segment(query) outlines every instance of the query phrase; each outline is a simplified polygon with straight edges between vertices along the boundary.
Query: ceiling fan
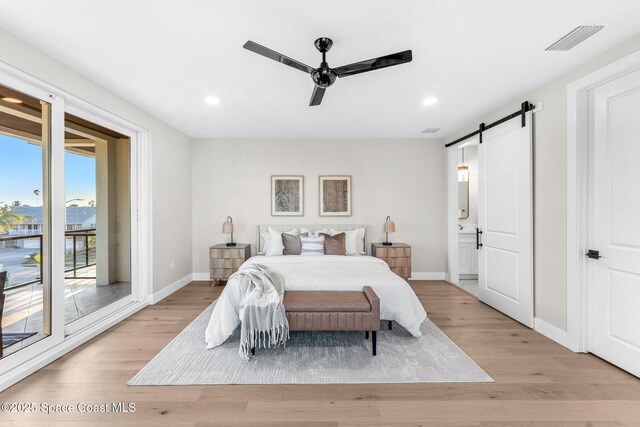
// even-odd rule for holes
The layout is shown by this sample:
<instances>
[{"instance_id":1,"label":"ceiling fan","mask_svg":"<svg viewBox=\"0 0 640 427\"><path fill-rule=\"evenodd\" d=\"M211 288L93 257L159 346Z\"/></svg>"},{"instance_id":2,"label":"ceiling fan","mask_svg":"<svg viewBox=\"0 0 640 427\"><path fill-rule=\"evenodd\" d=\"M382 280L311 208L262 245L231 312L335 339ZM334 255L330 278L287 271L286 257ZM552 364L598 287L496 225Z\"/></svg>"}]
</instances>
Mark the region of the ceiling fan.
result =
<instances>
[{"instance_id":1,"label":"ceiling fan","mask_svg":"<svg viewBox=\"0 0 640 427\"><path fill-rule=\"evenodd\" d=\"M334 83L337 77L344 77L410 62L412 61L412 50L407 50L380 57L354 63L331 69L326 61L326 53L331 49L333 42L330 38L322 37L317 39L314 43L317 50L322 53L322 61L317 69L309 66L259 44L249 40L242 46L246 49L294 68L307 73L310 75L315 85L310 101L309 106L315 106L320 105L326 89Z\"/></svg>"}]
</instances>

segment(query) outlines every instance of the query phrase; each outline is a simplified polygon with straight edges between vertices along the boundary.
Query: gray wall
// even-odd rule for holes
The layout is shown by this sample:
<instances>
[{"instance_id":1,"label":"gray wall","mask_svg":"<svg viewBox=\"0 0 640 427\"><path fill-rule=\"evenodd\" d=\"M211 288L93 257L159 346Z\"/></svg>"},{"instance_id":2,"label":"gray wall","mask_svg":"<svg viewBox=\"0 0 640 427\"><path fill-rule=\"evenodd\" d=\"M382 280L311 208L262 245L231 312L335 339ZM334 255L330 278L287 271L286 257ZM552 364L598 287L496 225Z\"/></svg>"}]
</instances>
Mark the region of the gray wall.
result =
<instances>
[{"instance_id":1,"label":"gray wall","mask_svg":"<svg viewBox=\"0 0 640 427\"><path fill-rule=\"evenodd\" d=\"M193 145L193 238L194 272L208 274L208 249L210 245L228 241L228 235L221 234L222 224L228 214L232 216L236 227L235 240L252 244L255 253L256 224L296 224L337 223L366 224L368 228L367 242L379 242L384 238L383 225L386 216L390 215L397 225L397 233L390 235L390 240L413 245L413 272L444 272L446 251L444 222L445 194L443 142L438 140L194 140ZM304 213L303 217L271 217L270 212L270 175L305 175ZM352 175L352 217L320 217L318 210L318 175Z\"/></svg>"},{"instance_id":2,"label":"gray wall","mask_svg":"<svg viewBox=\"0 0 640 427\"><path fill-rule=\"evenodd\" d=\"M573 81L633 52L640 50L640 37L637 37L584 64L561 78L543 87L528 93L523 93L493 115L480 117L468 127L457 132L448 139L453 140L476 129L480 122L488 123L518 109L521 101L543 102L543 110L535 114L534 119L535 149L534 154L534 180L535 304L535 317L566 331L566 203L566 179L567 93L567 85Z\"/></svg>"},{"instance_id":3,"label":"gray wall","mask_svg":"<svg viewBox=\"0 0 640 427\"><path fill-rule=\"evenodd\" d=\"M50 57L0 29L0 60L10 64L45 81L115 114L127 119L150 131L151 159L153 174L152 190L153 206L153 229L154 293L192 272L191 233L191 146L190 139L173 128ZM171 260L175 262L174 270L170 269Z\"/></svg>"}]
</instances>

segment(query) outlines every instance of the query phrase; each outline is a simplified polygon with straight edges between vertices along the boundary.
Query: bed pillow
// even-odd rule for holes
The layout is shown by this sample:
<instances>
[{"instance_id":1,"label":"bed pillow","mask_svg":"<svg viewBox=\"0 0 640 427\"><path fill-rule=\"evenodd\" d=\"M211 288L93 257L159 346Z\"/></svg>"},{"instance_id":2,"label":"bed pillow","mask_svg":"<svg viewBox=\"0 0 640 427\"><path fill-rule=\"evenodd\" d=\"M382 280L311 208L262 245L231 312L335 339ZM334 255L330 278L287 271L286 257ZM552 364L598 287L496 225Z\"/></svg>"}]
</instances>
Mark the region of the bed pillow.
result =
<instances>
[{"instance_id":1,"label":"bed pillow","mask_svg":"<svg viewBox=\"0 0 640 427\"><path fill-rule=\"evenodd\" d=\"M365 228L361 227L361 228L356 229L357 233L357 250L358 254L362 255L366 254L364 239L365 237Z\"/></svg>"},{"instance_id":2,"label":"bed pillow","mask_svg":"<svg viewBox=\"0 0 640 427\"><path fill-rule=\"evenodd\" d=\"M345 242L346 238L346 234L343 232L332 236L328 234L322 233L322 236L324 236L324 242L323 249L325 255L346 255L346 244Z\"/></svg>"},{"instance_id":3,"label":"bed pillow","mask_svg":"<svg viewBox=\"0 0 640 427\"><path fill-rule=\"evenodd\" d=\"M301 256L318 255L324 255L324 244L325 236L304 236L300 237L301 243Z\"/></svg>"},{"instance_id":4,"label":"bed pillow","mask_svg":"<svg viewBox=\"0 0 640 427\"><path fill-rule=\"evenodd\" d=\"M261 233L265 243L263 249L265 256L281 256L284 248L282 241L281 232L274 230L270 227L269 227L266 233ZM288 234L297 235L299 230L293 229L286 232Z\"/></svg>"},{"instance_id":5,"label":"bed pillow","mask_svg":"<svg viewBox=\"0 0 640 427\"><path fill-rule=\"evenodd\" d=\"M281 236L283 246L283 250L282 255L301 255L301 237L308 237L308 233L306 232L296 235L286 233L282 233Z\"/></svg>"}]
</instances>

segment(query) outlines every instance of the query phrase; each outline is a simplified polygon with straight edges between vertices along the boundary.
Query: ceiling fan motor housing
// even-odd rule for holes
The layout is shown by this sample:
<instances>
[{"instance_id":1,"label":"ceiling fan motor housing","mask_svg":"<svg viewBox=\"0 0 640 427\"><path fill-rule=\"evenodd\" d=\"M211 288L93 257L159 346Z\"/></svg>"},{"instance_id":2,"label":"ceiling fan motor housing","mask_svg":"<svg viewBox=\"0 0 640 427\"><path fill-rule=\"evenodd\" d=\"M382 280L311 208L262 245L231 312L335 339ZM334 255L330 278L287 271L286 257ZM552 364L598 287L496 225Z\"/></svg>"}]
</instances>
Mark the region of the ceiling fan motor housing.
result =
<instances>
[{"instance_id":1,"label":"ceiling fan motor housing","mask_svg":"<svg viewBox=\"0 0 640 427\"><path fill-rule=\"evenodd\" d=\"M312 79L317 86L321 88L326 88L332 85L335 81L337 77L337 73L333 69L329 68L327 62L322 62L319 68L313 70L311 74Z\"/></svg>"}]
</instances>

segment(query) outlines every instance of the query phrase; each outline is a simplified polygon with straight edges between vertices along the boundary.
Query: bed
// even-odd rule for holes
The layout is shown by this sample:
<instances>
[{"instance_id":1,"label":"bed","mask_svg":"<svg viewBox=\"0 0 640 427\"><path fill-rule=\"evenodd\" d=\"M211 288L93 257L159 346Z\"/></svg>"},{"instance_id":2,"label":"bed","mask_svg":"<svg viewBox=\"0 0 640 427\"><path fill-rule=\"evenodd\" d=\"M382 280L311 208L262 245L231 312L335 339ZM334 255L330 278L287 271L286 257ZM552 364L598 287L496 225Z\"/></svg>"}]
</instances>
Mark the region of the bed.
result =
<instances>
[{"instance_id":1,"label":"bed","mask_svg":"<svg viewBox=\"0 0 640 427\"><path fill-rule=\"evenodd\" d=\"M363 285L371 286L380 299L380 316L382 320L395 321L415 337L421 336L420 326L426 317L426 312L409 284L391 271L385 262L377 258L366 255L345 256L331 255L309 256L294 255L288 256L266 256L258 255L249 259L240 267L256 264L264 265L278 272L285 278L285 290L299 290L362 291ZM236 281L232 276L227 283L214 308L205 335L207 348L213 348L223 343L240 324L240 313L243 298ZM337 231L349 231L363 227L356 225L287 226L279 225L276 231L283 232L303 228L313 231L332 228ZM270 226L258 226L257 250L260 255L264 249L264 232Z\"/></svg>"}]
</instances>

